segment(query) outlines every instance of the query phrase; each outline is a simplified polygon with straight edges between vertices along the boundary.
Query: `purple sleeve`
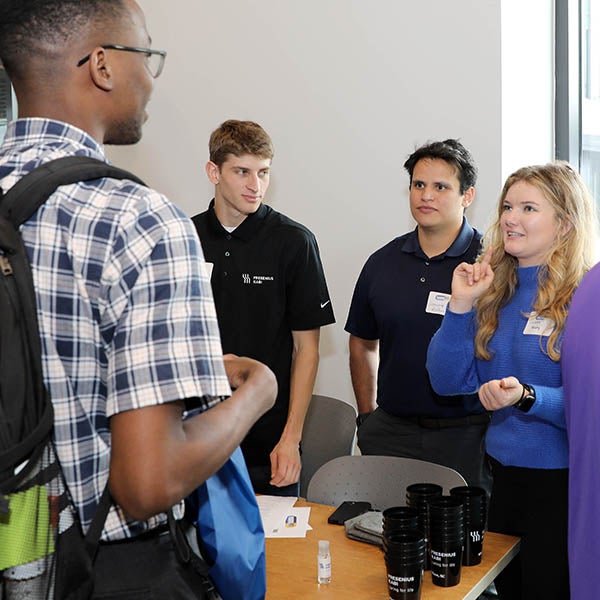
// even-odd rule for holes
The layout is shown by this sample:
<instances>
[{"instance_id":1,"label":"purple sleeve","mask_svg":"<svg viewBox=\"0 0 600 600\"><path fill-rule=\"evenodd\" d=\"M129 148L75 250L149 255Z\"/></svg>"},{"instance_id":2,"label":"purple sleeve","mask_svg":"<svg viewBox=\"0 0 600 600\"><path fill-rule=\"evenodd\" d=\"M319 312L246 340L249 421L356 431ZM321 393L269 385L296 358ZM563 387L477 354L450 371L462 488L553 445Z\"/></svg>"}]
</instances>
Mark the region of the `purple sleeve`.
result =
<instances>
[{"instance_id":1,"label":"purple sleeve","mask_svg":"<svg viewBox=\"0 0 600 600\"><path fill-rule=\"evenodd\" d=\"M600 404L600 320L598 316L598 296L600 292L600 266L595 266L584 279L574 297L566 325L562 348L562 363L566 418L569 442L569 561L571 588L571 597L580 600L596 600L600 586L600 515Z\"/></svg>"}]
</instances>

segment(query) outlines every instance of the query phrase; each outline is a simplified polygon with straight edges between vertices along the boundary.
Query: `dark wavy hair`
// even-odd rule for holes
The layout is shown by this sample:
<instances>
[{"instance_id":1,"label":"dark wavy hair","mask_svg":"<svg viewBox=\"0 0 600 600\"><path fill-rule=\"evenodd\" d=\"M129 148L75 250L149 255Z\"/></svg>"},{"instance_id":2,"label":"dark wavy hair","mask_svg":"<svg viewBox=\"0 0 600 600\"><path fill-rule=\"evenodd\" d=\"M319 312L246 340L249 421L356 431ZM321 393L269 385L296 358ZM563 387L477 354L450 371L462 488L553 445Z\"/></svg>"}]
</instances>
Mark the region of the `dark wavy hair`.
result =
<instances>
[{"instance_id":1,"label":"dark wavy hair","mask_svg":"<svg viewBox=\"0 0 600 600\"><path fill-rule=\"evenodd\" d=\"M123 0L0 0L0 60L11 78L22 78L28 66L33 60L51 56L52 49L64 47L91 23L112 22L126 13L126 7Z\"/></svg>"},{"instance_id":2,"label":"dark wavy hair","mask_svg":"<svg viewBox=\"0 0 600 600\"><path fill-rule=\"evenodd\" d=\"M449 139L442 141L430 142L416 149L408 158L404 164L404 167L409 174L411 184L415 166L420 159L440 159L455 167L460 185L460 193L464 194L468 188L475 186L477 178L478 171L473 158L469 151L456 139Z\"/></svg>"}]
</instances>

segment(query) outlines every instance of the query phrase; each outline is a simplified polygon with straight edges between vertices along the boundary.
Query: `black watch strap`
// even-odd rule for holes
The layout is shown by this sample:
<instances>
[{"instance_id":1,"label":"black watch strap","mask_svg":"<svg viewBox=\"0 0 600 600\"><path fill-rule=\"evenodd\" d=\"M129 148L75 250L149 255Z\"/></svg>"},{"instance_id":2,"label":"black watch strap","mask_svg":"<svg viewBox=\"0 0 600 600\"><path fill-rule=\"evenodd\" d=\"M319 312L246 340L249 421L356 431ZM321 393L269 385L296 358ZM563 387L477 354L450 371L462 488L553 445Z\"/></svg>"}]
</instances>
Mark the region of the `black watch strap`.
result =
<instances>
[{"instance_id":1,"label":"black watch strap","mask_svg":"<svg viewBox=\"0 0 600 600\"><path fill-rule=\"evenodd\" d=\"M536 401L535 389L531 386L527 384L522 383L523 389L522 395L518 401L514 405L515 408L523 412L528 412Z\"/></svg>"}]
</instances>

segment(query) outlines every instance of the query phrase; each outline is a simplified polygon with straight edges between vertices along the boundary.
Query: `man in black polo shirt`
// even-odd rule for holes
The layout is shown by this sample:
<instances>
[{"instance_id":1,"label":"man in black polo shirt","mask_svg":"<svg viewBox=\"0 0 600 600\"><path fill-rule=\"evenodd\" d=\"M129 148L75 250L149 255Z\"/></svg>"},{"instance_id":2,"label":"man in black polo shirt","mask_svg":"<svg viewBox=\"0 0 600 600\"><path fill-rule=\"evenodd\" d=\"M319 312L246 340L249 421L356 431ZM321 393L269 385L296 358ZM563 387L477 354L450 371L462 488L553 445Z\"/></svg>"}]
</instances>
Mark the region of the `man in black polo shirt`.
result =
<instances>
[{"instance_id":1,"label":"man in black polo shirt","mask_svg":"<svg viewBox=\"0 0 600 600\"><path fill-rule=\"evenodd\" d=\"M393 240L370 257L363 268L356 285L345 329L350 333L350 368L358 409L358 444L363 454L391 455L421 459L451 467L463 475L469 484L482 486L489 490L491 481L485 458L484 438L489 419L477 396L441 397L431 387L425 365L429 341L440 325L449 298L453 271L463 261L474 262L480 249L481 235L469 225L463 211L473 200L477 171L471 155L458 141L450 139L428 144L416 150L403 165L410 175L410 210L418 225L415 230Z\"/></svg>"},{"instance_id":2,"label":"man in black polo shirt","mask_svg":"<svg viewBox=\"0 0 600 600\"><path fill-rule=\"evenodd\" d=\"M273 148L269 135L254 122L229 120L212 133L209 144L210 159L206 166L207 177L215 186L215 195L207 211L193 218L208 263L213 264L211 280L224 352L252 357L268 365L275 372L279 388L275 406L256 423L242 443L242 448L256 493L279 495L298 495L301 464L299 447L305 416L312 393L319 360L318 350L320 327L335 322L315 236L307 228L262 203L268 187Z\"/></svg>"}]
</instances>

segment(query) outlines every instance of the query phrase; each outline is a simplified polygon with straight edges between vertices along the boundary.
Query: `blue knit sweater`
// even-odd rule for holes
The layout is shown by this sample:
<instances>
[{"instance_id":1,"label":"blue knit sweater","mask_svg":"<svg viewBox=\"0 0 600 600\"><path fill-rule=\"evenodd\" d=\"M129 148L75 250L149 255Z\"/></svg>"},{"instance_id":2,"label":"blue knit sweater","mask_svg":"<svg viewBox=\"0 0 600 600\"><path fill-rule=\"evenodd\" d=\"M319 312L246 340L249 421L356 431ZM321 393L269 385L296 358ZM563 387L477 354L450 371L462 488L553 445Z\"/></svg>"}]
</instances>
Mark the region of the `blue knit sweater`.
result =
<instances>
[{"instance_id":1,"label":"blue knit sweater","mask_svg":"<svg viewBox=\"0 0 600 600\"><path fill-rule=\"evenodd\" d=\"M437 393L445 395L467 394L477 391L482 384L490 380L513 376L535 388L536 401L527 414L511 406L493 412L486 439L486 451L503 465L545 469L568 468L568 450L560 364L551 360L541 349L539 335L524 335L524 331L536 292L538 266L518 268L519 283L515 295L509 304L500 310L498 328L487 347L493 356L489 362L474 357L474 339L476 328L476 314L474 310L465 314L458 314L447 311L440 328L431 341L428 352L427 365L433 387ZM542 337L542 344L545 349L548 337Z\"/></svg>"}]
</instances>

